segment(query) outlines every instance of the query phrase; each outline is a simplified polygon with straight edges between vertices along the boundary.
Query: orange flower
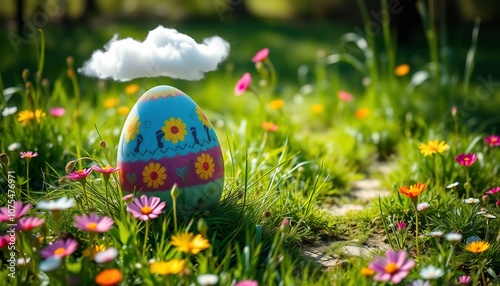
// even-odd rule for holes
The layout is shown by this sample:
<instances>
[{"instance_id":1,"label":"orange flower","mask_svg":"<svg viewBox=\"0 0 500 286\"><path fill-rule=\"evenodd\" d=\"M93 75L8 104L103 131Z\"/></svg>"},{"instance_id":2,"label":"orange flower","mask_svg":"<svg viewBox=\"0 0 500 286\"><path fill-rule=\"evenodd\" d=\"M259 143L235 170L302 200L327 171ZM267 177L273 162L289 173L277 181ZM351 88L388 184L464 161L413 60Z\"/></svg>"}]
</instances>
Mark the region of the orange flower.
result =
<instances>
[{"instance_id":1,"label":"orange flower","mask_svg":"<svg viewBox=\"0 0 500 286\"><path fill-rule=\"evenodd\" d=\"M410 70L410 66L407 64L400 64L402 65L398 65L395 69L395 71L394 71L397 76L404 76L408 74Z\"/></svg>"},{"instance_id":2,"label":"orange flower","mask_svg":"<svg viewBox=\"0 0 500 286\"><path fill-rule=\"evenodd\" d=\"M358 108L360 109L356 110L355 115L356 118L361 119L367 117L369 114L369 109L367 108Z\"/></svg>"},{"instance_id":3,"label":"orange flower","mask_svg":"<svg viewBox=\"0 0 500 286\"><path fill-rule=\"evenodd\" d=\"M361 274L364 276L370 276L374 275L375 271L372 269L368 267L363 267L361 270Z\"/></svg>"},{"instance_id":4,"label":"orange flower","mask_svg":"<svg viewBox=\"0 0 500 286\"><path fill-rule=\"evenodd\" d=\"M279 128L280 127L272 122L263 122L261 126L262 126L262 127L265 131L276 132Z\"/></svg>"},{"instance_id":5,"label":"orange flower","mask_svg":"<svg viewBox=\"0 0 500 286\"><path fill-rule=\"evenodd\" d=\"M131 84L125 87L125 93L128 95L132 95L138 92L139 88L139 85L135 84Z\"/></svg>"},{"instance_id":6,"label":"orange flower","mask_svg":"<svg viewBox=\"0 0 500 286\"><path fill-rule=\"evenodd\" d=\"M284 100L278 99L270 101L268 105L271 110L278 110L284 107L285 103Z\"/></svg>"},{"instance_id":7,"label":"orange flower","mask_svg":"<svg viewBox=\"0 0 500 286\"><path fill-rule=\"evenodd\" d=\"M427 189L427 185L424 183L419 182L419 183L412 185L409 188L405 186L402 186L399 190L400 193L409 197L415 205L417 205L416 204L418 200L418 196L426 189Z\"/></svg>"},{"instance_id":8,"label":"orange flower","mask_svg":"<svg viewBox=\"0 0 500 286\"><path fill-rule=\"evenodd\" d=\"M95 281L98 285L103 286L111 286L118 285L121 281L123 277L122 273L119 269L115 268L111 268L113 269L106 269L101 272L95 277Z\"/></svg>"}]
</instances>

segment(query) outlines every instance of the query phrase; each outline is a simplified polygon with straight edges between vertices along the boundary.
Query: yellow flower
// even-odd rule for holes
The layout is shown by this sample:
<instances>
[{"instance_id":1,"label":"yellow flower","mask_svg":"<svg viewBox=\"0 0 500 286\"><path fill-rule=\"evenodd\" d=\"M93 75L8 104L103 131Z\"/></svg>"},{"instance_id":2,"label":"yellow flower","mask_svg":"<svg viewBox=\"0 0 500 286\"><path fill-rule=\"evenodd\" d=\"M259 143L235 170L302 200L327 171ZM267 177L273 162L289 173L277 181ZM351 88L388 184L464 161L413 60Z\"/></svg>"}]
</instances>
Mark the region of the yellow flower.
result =
<instances>
[{"instance_id":1,"label":"yellow flower","mask_svg":"<svg viewBox=\"0 0 500 286\"><path fill-rule=\"evenodd\" d=\"M155 274L165 275L170 274L177 274L181 272L185 267L186 261L181 259L173 259L169 261L160 261L154 262L149 265L149 269L150 273Z\"/></svg>"},{"instance_id":2,"label":"yellow flower","mask_svg":"<svg viewBox=\"0 0 500 286\"><path fill-rule=\"evenodd\" d=\"M128 123L125 134L125 138L126 142L129 142L135 139L136 136L139 132L139 127L141 126L141 122L139 120L139 116L135 115L137 116L132 117L132 118L129 124L127 121L126 124Z\"/></svg>"},{"instance_id":3,"label":"yellow flower","mask_svg":"<svg viewBox=\"0 0 500 286\"><path fill-rule=\"evenodd\" d=\"M165 167L162 166L158 163L149 163L149 165L145 166L143 172L142 171L143 178L143 182L146 183L149 188L151 188L155 189L163 185L165 180L166 180L167 176Z\"/></svg>"},{"instance_id":4,"label":"yellow flower","mask_svg":"<svg viewBox=\"0 0 500 286\"><path fill-rule=\"evenodd\" d=\"M323 113L324 109L324 106L321 104L314 104L311 106L311 110L313 114L318 114Z\"/></svg>"},{"instance_id":5,"label":"yellow flower","mask_svg":"<svg viewBox=\"0 0 500 286\"><path fill-rule=\"evenodd\" d=\"M183 232L185 233L180 233L176 234L171 237L171 244L178 250L182 252L187 252L191 253L195 255L201 251L210 247L210 244L208 240L204 238L200 233L193 237L193 233Z\"/></svg>"},{"instance_id":6,"label":"yellow flower","mask_svg":"<svg viewBox=\"0 0 500 286\"><path fill-rule=\"evenodd\" d=\"M370 276L374 275L375 271L372 269L368 267L363 267L361 270L361 274L364 276Z\"/></svg>"},{"instance_id":7,"label":"yellow flower","mask_svg":"<svg viewBox=\"0 0 500 286\"><path fill-rule=\"evenodd\" d=\"M447 151L450 147L450 146L443 141L438 142L438 140L432 140L427 143L428 144L422 143L420 143L419 146L420 152L425 156L431 155L436 153L440 153L441 154Z\"/></svg>"},{"instance_id":8,"label":"yellow flower","mask_svg":"<svg viewBox=\"0 0 500 286\"><path fill-rule=\"evenodd\" d=\"M162 127L162 131L163 131L165 135L164 136L165 140L170 141L175 144L179 142L179 141L183 141L186 134L187 134L186 125L181 119L182 118L177 118L171 117L170 119L165 121L164 124L166 124Z\"/></svg>"},{"instance_id":9,"label":"yellow flower","mask_svg":"<svg viewBox=\"0 0 500 286\"><path fill-rule=\"evenodd\" d=\"M83 252L83 256L88 256L92 261L94 258L95 254L97 254L97 253L105 250L106 249L105 245L101 245L103 244L99 245L96 245L92 247L90 246L86 248Z\"/></svg>"},{"instance_id":10,"label":"yellow flower","mask_svg":"<svg viewBox=\"0 0 500 286\"><path fill-rule=\"evenodd\" d=\"M212 177L213 174L215 170L215 167L213 159L209 154L203 153L197 158L197 162L195 164L196 172L199 176L202 179L206 180Z\"/></svg>"},{"instance_id":11,"label":"yellow flower","mask_svg":"<svg viewBox=\"0 0 500 286\"><path fill-rule=\"evenodd\" d=\"M128 95L132 95L138 92L139 88L139 85L135 84L131 84L127 86L126 85L125 92Z\"/></svg>"},{"instance_id":12,"label":"yellow flower","mask_svg":"<svg viewBox=\"0 0 500 286\"><path fill-rule=\"evenodd\" d=\"M465 249L470 252L475 253L481 253L489 249L490 245L488 242L482 241L473 241L465 246Z\"/></svg>"},{"instance_id":13,"label":"yellow flower","mask_svg":"<svg viewBox=\"0 0 500 286\"><path fill-rule=\"evenodd\" d=\"M112 98L107 98L103 103L106 108L111 108L115 107L118 103L118 101L119 101L117 97L110 97Z\"/></svg>"},{"instance_id":14,"label":"yellow flower","mask_svg":"<svg viewBox=\"0 0 500 286\"><path fill-rule=\"evenodd\" d=\"M202 112L201 108L197 106L196 108L196 112L198 116L198 118L202 123L204 125L208 127L210 127L210 123L208 119L204 113Z\"/></svg>"},{"instance_id":15,"label":"yellow flower","mask_svg":"<svg viewBox=\"0 0 500 286\"><path fill-rule=\"evenodd\" d=\"M410 70L410 66L407 64L400 64L402 65L398 65L395 69L395 71L394 71L397 76L404 76L408 74Z\"/></svg>"},{"instance_id":16,"label":"yellow flower","mask_svg":"<svg viewBox=\"0 0 500 286\"><path fill-rule=\"evenodd\" d=\"M361 119L367 117L369 114L369 109L367 108L358 108L360 109L356 110L355 115L356 118Z\"/></svg>"},{"instance_id":17,"label":"yellow flower","mask_svg":"<svg viewBox=\"0 0 500 286\"><path fill-rule=\"evenodd\" d=\"M36 109L35 112L28 110L24 110L19 112L18 115L18 121L24 126L25 126L33 120L36 120L37 123L40 123L41 119L45 118L46 117L46 113L39 109Z\"/></svg>"},{"instance_id":18,"label":"yellow flower","mask_svg":"<svg viewBox=\"0 0 500 286\"><path fill-rule=\"evenodd\" d=\"M285 103L284 100L278 99L277 100L273 100L268 103L269 108L272 110L278 110L284 107Z\"/></svg>"},{"instance_id":19,"label":"yellow flower","mask_svg":"<svg viewBox=\"0 0 500 286\"><path fill-rule=\"evenodd\" d=\"M130 112L130 108L126 106L120 106L117 110L118 114L121 115L126 115Z\"/></svg>"}]
</instances>

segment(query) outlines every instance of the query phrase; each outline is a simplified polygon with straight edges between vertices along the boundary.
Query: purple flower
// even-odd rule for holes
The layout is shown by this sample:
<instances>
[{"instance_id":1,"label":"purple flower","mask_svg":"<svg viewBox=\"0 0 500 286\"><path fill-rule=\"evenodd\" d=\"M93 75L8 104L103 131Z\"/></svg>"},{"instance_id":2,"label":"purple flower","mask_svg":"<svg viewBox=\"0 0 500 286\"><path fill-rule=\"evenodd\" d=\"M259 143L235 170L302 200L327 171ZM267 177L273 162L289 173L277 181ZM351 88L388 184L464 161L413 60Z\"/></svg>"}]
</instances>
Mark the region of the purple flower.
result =
<instances>
[{"instance_id":1,"label":"purple flower","mask_svg":"<svg viewBox=\"0 0 500 286\"><path fill-rule=\"evenodd\" d=\"M112 219L106 216L101 217L99 218L97 214L93 213L89 215L82 214L84 215L74 217L76 227L82 230L90 232L98 232L100 233L109 231L112 227L114 223Z\"/></svg>"},{"instance_id":2,"label":"purple flower","mask_svg":"<svg viewBox=\"0 0 500 286\"><path fill-rule=\"evenodd\" d=\"M26 218L21 218L19 221L17 226L16 227L17 230L22 231L28 231L33 229L40 225L41 225L45 222L44 219L43 219L36 217L28 217Z\"/></svg>"},{"instance_id":3,"label":"purple flower","mask_svg":"<svg viewBox=\"0 0 500 286\"><path fill-rule=\"evenodd\" d=\"M147 195L143 195L139 198L135 198L132 203L127 206L127 211L134 217L144 221L151 219L157 218L161 213L164 208L165 208L166 204L165 202L161 202L160 198L156 197L151 197L148 199Z\"/></svg>"},{"instance_id":4,"label":"purple flower","mask_svg":"<svg viewBox=\"0 0 500 286\"><path fill-rule=\"evenodd\" d=\"M487 193L485 194L492 195L496 194L500 192L500 187L496 187L491 189L485 192Z\"/></svg>"},{"instance_id":5,"label":"purple flower","mask_svg":"<svg viewBox=\"0 0 500 286\"><path fill-rule=\"evenodd\" d=\"M16 201L13 206L13 208L10 208L10 212L8 207L1 207L0 210L0 222L9 222L7 221L13 222L19 219L20 218L30 210L31 204L27 203L29 204L23 205L23 201Z\"/></svg>"},{"instance_id":6,"label":"purple flower","mask_svg":"<svg viewBox=\"0 0 500 286\"><path fill-rule=\"evenodd\" d=\"M74 239L69 238L67 239L60 239L54 243L44 248L40 251L41 256L44 258L56 257L60 257L61 258L72 254L77 248L78 244L76 240Z\"/></svg>"},{"instance_id":7,"label":"purple flower","mask_svg":"<svg viewBox=\"0 0 500 286\"><path fill-rule=\"evenodd\" d=\"M409 272L415 264L415 261L412 259L407 259L407 253L404 251L396 251L389 249L386 253L386 258L378 256L369 264L369 268L373 269L376 273L373 279L376 281L381 281L385 282L391 280L395 284L400 283L409 273Z\"/></svg>"},{"instance_id":8,"label":"purple flower","mask_svg":"<svg viewBox=\"0 0 500 286\"><path fill-rule=\"evenodd\" d=\"M254 280L243 280L238 282L233 286L258 286L258 282Z\"/></svg>"},{"instance_id":9,"label":"purple flower","mask_svg":"<svg viewBox=\"0 0 500 286\"><path fill-rule=\"evenodd\" d=\"M399 222L397 223L396 224L396 231L401 232L406 230L407 226L406 222Z\"/></svg>"},{"instance_id":10,"label":"purple flower","mask_svg":"<svg viewBox=\"0 0 500 286\"><path fill-rule=\"evenodd\" d=\"M461 284L466 285L470 284L472 280L471 278L472 277L467 275L463 275L458 277L458 283Z\"/></svg>"},{"instance_id":11,"label":"purple flower","mask_svg":"<svg viewBox=\"0 0 500 286\"><path fill-rule=\"evenodd\" d=\"M472 165L477 159L477 156L474 154L470 153L468 154L460 154L455 157L456 161L460 164L466 167L468 167Z\"/></svg>"}]
</instances>

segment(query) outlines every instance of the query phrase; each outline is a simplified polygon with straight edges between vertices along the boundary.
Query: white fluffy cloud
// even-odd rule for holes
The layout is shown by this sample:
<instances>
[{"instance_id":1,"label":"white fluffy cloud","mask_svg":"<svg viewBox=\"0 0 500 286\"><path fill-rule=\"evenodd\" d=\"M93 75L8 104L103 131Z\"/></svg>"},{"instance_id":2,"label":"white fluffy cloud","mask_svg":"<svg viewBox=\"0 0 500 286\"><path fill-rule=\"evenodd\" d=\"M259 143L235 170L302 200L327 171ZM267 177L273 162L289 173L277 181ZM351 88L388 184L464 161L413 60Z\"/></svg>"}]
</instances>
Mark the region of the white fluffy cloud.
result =
<instances>
[{"instance_id":1,"label":"white fluffy cloud","mask_svg":"<svg viewBox=\"0 0 500 286\"><path fill-rule=\"evenodd\" d=\"M192 38L173 29L165 28L160 25L149 33L144 41L140 42L130 38L120 39L116 35L104 46L104 50L96 50L78 71L84 75L96 77L103 79L110 78L120 81L127 81L135 78L163 76L189 80L198 80L202 78L205 72L216 70L218 64L226 58L229 52L229 44L220 37L216 36L205 39L200 45Z\"/></svg>"}]
</instances>

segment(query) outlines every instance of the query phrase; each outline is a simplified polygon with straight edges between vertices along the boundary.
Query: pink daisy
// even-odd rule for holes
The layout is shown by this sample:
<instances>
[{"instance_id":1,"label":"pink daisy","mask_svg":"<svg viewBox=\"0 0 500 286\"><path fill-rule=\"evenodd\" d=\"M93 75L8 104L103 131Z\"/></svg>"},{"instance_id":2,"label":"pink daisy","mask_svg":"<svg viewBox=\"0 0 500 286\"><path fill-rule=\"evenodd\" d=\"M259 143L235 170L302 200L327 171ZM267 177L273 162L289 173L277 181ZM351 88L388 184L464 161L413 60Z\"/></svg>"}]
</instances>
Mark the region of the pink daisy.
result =
<instances>
[{"instance_id":1,"label":"pink daisy","mask_svg":"<svg viewBox=\"0 0 500 286\"><path fill-rule=\"evenodd\" d=\"M455 157L456 161L460 164L466 167L468 167L472 165L477 159L477 156L474 154L470 153L468 154L460 154Z\"/></svg>"},{"instance_id":2,"label":"pink daisy","mask_svg":"<svg viewBox=\"0 0 500 286\"><path fill-rule=\"evenodd\" d=\"M23 202L19 201L16 201L13 206L13 210L12 212L12 207L10 213L8 207L1 207L0 210L0 222L8 222L8 221L12 222L16 221L20 218L30 210L31 204L27 204L23 205Z\"/></svg>"},{"instance_id":3,"label":"pink daisy","mask_svg":"<svg viewBox=\"0 0 500 286\"><path fill-rule=\"evenodd\" d=\"M100 217L99 218L97 214L93 213L89 215L82 214L84 215L74 217L75 223L75 227L85 231L92 232L98 232L100 233L109 231L112 227L114 223L112 219L106 216Z\"/></svg>"},{"instance_id":4,"label":"pink daisy","mask_svg":"<svg viewBox=\"0 0 500 286\"><path fill-rule=\"evenodd\" d=\"M239 96L243 94L249 87L252 81L252 79L251 74L247 72L248 73L244 73L243 75L238 81L234 89L234 92L236 96Z\"/></svg>"},{"instance_id":5,"label":"pink daisy","mask_svg":"<svg viewBox=\"0 0 500 286\"><path fill-rule=\"evenodd\" d=\"M157 218L165 207L166 206L165 202L161 202L160 198L156 197L151 197L149 198L145 195L143 195L139 198L135 198L132 203L127 206L127 211L134 217L144 221L151 219Z\"/></svg>"},{"instance_id":6,"label":"pink daisy","mask_svg":"<svg viewBox=\"0 0 500 286\"><path fill-rule=\"evenodd\" d=\"M267 58L269 54L269 49L267 48L263 48L265 49L262 49L258 52L255 55L252 59L253 62L255 63L263 61Z\"/></svg>"},{"instance_id":7,"label":"pink daisy","mask_svg":"<svg viewBox=\"0 0 500 286\"><path fill-rule=\"evenodd\" d=\"M77 248L78 244L76 240L71 238L67 238L69 239L60 239L54 243L44 248L40 251L40 253L43 258L56 257L64 257L72 254Z\"/></svg>"},{"instance_id":8,"label":"pink daisy","mask_svg":"<svg viewBox=\"0 0 500 286\"><path fill-rule=\"evenodd\" d=\"M414 267L415 261L411 259L407 259L407 253L404 251L396 251L389 249L386 253L386 258L381 257L377 256L374 261L369 264L369 268L373 269L376 273L373 279L377 281L385 282L391 280L395 284L399 283L408 275L410 270Z\"/></svg>"},{"instance_id":9,"label":"pink daisy","mask_svg":"<svg viewBox=\"0 0 500 286\"><path fill-rule=\"evenodd\" d=\"M17 230L22 231L28 231L33 229L41 225L45 222L44 219L36 217L29 217L25 218L21 218L18 223L16 227Z\"/></svg>"}]
</instances>

